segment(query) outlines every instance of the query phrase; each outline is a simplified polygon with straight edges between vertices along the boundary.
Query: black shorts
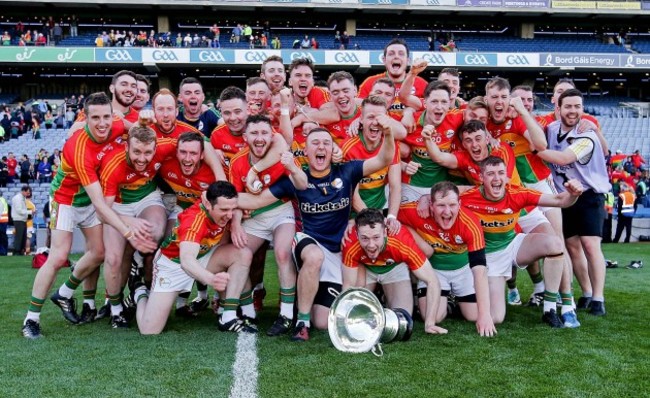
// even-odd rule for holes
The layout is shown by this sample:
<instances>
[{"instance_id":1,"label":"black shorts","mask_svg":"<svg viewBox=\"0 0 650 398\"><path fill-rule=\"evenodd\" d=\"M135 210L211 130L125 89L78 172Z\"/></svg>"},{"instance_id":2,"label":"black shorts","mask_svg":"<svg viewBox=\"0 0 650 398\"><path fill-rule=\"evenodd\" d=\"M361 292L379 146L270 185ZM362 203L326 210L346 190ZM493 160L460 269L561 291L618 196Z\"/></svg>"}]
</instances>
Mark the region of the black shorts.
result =
<instances>
[{"instance_id":1,"label":"black shorts","mask_svg":"<svg viewBox=\"0 0 650 398\"><path fill-rule=\"evenodd\" d=\"M463 296L456 296L456 301L459 302L476 303L476 295L474 294L469 294L471 295ZM423 288L419 288L417 289L416 294L418 298L422 298L426 297L427 292L427 288L425 287ZM441 290L441 297L449 297L451 291L447 290Z\"/></svg>"},{"instance_id":2,"label":"black shorts","mask_svg":"<svg viewBox=\"0 0 650 398\"><path fill-rule=\"evenodd\" d=\"M562 210L562 214L563 232L565 239L574 236L595 236L602 237L603 224L606 217L606 212L604 206L604 195L591 190L587 190L580 196L575 204L568 208Z\"/></svg>"},{"instance_id":3,"label":"black shorts","mask_svg":"<svg viewBox=\"0 0 650 398\"><path fill-rule=\"evenodd\" d=\"M321 281L316 295L314 301L314 305L316 304L321 305L325 307L330 308L336 297L340 294L342 289L342 286L343 285L331 282Z\"/></svg>"}]
</instances>

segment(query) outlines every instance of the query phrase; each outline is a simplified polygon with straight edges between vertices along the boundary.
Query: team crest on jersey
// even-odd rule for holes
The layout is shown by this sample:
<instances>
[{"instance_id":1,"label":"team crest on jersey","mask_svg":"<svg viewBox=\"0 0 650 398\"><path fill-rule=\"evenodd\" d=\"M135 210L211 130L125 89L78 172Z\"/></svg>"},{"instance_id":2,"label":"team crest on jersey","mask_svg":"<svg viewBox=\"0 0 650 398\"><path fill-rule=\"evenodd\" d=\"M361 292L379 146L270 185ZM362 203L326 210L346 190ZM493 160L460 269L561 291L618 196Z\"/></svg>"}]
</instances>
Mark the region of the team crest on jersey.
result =
<instances>
[{"instance_id":1,"label":"team crest on jersey","mask_svg":"<svg viewBox=\"0 0 650 398\"><path fill-rule=\"evenodd\" d=\"M343 185L343 183L341 179L339 178L337 178L332 181L331 185L334 189L338 190L342 189Z\"/></svg>"},{"instance_id":2,"label":"team crest on jersey","mask_svg":"<svg viewBox=\"0 0 650 398\"><path fill-rule=\"evenodd\" d=\"M200 120L197 128L199 130L203 130L204 126L203 122L201 121Z\"/></svg>"},{"instance_id":3,"label":"team crest on jersey","mask_svg":"<svg viewBox=\"0 0 650 398\"><path fill-rule=\"evenodd\" d=\"M505 126L506 131L507 130L511 129L512 125L512 120L508 120Z\"/></svg>"},{"instance_id":4,"label":"team crest on jersey","mask_svg":"<svg viewBox=\"0 0 650 398\"><path fill-rule=\"evenodd\" d=\"M156 169L154 170L159 170L162 165L161 163L155 163L154 168Z\"/></svg>"},{"instance_id":5,"label":"team crest on jersey","mask_svg":"<svg viewBox=\"0 0 650 398\"><path fill-rule=\"evenodd\" d=\"M509 208L507 208L501 211L503 212L501 213L506 214L512 214L513 212L513 210Z\"/></svg>"},{"instance_id":6,"label":"team crest on jersey","mask_svg":"<svg viewBox=\"0 0 650 398\"><path fill-rule=\"evenodd\" d=\"M397 262L393 259L390 258L385 261L386 265L390 266L395 264Z\"/></svg>"},{"instance_id":7,"label":"team crest on jersey","mask_svg":"<svg viewBox=\"0 0 650 398\"><path fill-rule=\"evenodd\" d=\"M451 129L447 130L445 134L448 139L453 137L455 135L455 131Z\"/></svg>"},{"instance_id":8,"label":"team crest on jersey","mask_svg":"<svg viewBox=\"0 0 650 398\"><path fill-rule=\"evenodd\" d=\"M462 238L458 235L455 235L454 238L454 240L456 244L460 244L464 243Z\"/></svg>"},{"instance_id":9,"label":"team crest on jersey","mask_svg":"<svg viewBox=\"0 0 650 398\"><path fill-rule=\"evenodd\" d=\"M207 189L209 186L209 184L203 182L199 182L199 185L201 189L207 190Z\"/></svg>"}]
</instances>

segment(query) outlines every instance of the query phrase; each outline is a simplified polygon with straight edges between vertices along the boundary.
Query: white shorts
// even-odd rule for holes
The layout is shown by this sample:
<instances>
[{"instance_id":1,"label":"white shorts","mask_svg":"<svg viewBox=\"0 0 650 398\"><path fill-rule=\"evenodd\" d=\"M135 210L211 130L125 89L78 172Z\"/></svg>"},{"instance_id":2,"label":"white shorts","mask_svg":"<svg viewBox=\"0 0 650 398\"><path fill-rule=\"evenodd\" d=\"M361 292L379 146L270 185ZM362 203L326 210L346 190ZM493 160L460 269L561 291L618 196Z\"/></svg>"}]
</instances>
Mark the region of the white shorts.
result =
<instances>
[{"instance_id":1,"label":"white shorts","mask_svg":"<svg viewBox=\"0 0 650 398\"><path fill-rule=\"evenodd\" d=\"M520 227L524 233L529 233L538 226L544 223L550 223L539 207L535 207L534 209L525 215L519 218L518 223Z\"/></svg>"},{"instance_id":2,"label":"white shorts","mask_svg":"<svg viewBox=\"0 0 650 398\"><path fill-rule=\"evenodd\" d=\"M466 265L456 270L434 270L439 281L441 291L449 291L449 293L459 297L463 297L475 294L474 282L474 278L469 265ZM425 288L426 284L422 281L418 281L418 288Z\"/></svg>"},{"instance_id":3,"label":"white shorts","mask_svg":"<svg viewBox=\"0 0 650 398\"><path fill-rule=\"evenodd\" d=\"M157 292L191 292L195 280L182 269L180 264L174 262L159 251L158 252L154 261L154 265L151 290ZM198 259L199 264L206 269L212 255L218 246L218 244L202 257Z\"/></svg>"},{"instance_id":4,"label":"white shorts","mask_svg":"<svg viewBox=\"0 0 650 398\"><path fill-rule=\"evenodd\" d=\"M393 269L385 273L376 273L366 268L366 284L373 284L378 283L383 285L405 281L410 281L410 276L408 266L404 263L400 263L393 267Z\"/></svg>"},{"instance_id":5,"label":"white shorts","mask_svg":"<svg viewBox=\"0 0 650 398\"><path fill-rule=\"evenodd\" d=\"M127 204L119 203L114 203L112 207L115 211L117 213L121 215L133 217L139 217L142 212L146 209L151 206L156 206L165 207L159 190L155 190L145 197L139 201L134 203Z\"/></svg>"},{"instance_id":6,"label":"white shorts","mask_svg":"<svg viewBox=\"0 0 650 398\"><path fill-rule=\"evenodd\" d=\"M89 228L101 224L101 223L96 214L95 207L92 205L81 207L75 207L68 205L63 205L59 204L53 200L50 201L50 229L72 232L75 227L84 228Z\"/></svg>"},{"instance_id":7,"label":"white shorts","mask_svg":"<svg viewBox=\"0 0 650 398\"><path fill-rule=\"evenodd\" d=\"M548 177L539 181L535 183L528 183L523 185L527 188L536 190L544 194L549 194L554 195L558 193L551 175L548 176ZM541 212L545 212L554 207L540 207Z\"/></svg>"},{"instance_id":8,"label":"white shorts","mask_svg":"<svg viewBox=\"0 0 650 398\"><path fill-rule=\"evenodd\" d=\"M402 183L401 188L402 188L401 197L401 203L417 202L423 195L427 195L431 193L431 188L413 186L409 184Z\"/></svg>"},{"instance_id":9,"label":"white shorts","mask_svg":"<svg viewBox=\"0 0 650 398\"><path fill-rule=\"evenodd\" d=\"M323 246L312 237L302 232L296 232L292 245L292 253L295 264L299 264L295 251L296 246L304 239L308 239L318 245L324 255L324 259L320 271L319 282L329 282L337 284L342 284L342 252L333 253Z\"/></svg>"},{"instance_id":10,"label":"white shorts","mask_svg":"<svg viewBox=\"0 0 650 398\"><path fill-rule=\"evenodd\" d=\"M291 202L286 202L279 206L250 218L243 221L242 225L246 233L268 241L273 241L273 232L282 224L295 224L295 213Z\"/></svg>"},{"instance_id":11,"label":"white shorts","mask_svg":"<svg viewBox=\"0 0 650 398\"><path fill-rule=\"evenodd\" d=\"M524 240L527 235L524 233L519 233L507 247L499 251L486 254L486 260L488 269L487 273L488 277L505 277L509 279L512 274L512 266L517 265L516 260L517 254Z\"/></svg>"}]
</instances>

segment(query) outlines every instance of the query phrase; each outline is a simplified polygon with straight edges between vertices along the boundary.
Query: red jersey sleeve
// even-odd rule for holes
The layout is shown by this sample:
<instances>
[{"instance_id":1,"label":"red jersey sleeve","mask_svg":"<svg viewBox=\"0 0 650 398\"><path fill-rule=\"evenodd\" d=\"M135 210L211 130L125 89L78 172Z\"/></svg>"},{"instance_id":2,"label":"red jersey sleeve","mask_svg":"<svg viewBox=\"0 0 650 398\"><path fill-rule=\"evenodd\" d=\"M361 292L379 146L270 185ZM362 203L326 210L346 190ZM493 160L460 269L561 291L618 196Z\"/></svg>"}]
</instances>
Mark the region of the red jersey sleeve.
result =
<instances>
[{"instance_id":1,"label":"red jersey sleeve","mask_svg":"<svg viewBox=\"0 0 650 398\"><path fill-rule=\"evenodd\" d=\"M396 236L388 236L388 244L401 255L401 260L407 264L408 268L412 271L416 270L422 267L427 260L425 256L418 247L417 244L409 231L405 228L401 228Z\"/></svg>"}]
</instances>

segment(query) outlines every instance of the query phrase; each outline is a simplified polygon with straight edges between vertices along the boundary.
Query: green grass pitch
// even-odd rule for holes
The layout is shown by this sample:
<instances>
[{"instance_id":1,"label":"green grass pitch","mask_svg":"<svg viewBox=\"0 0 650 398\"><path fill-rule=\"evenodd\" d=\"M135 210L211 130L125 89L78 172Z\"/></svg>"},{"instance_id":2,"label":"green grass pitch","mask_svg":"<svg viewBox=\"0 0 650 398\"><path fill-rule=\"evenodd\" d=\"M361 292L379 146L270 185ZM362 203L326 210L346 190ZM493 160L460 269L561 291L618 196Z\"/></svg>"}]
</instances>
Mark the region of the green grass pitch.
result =
<instances>
[{"instance_id":1,"label":"green grass pitch","mask_svg":"<svg viewBox=\"0 0 650 398\"><path fill-rule=\"evenodd\" d=\"M618 260L620 268L607 270L606 305L608 314L600 319L579 312L582 327L574 330L552 330L540 322L541 311L524 307L509 307L505 322L498 327L498 336L490 339L478 337L473 324L449 319L442 324L450 331L446 336L425 335L419 321L411 341L384 345L384 357L378 358L370 354L343 354L332 348L327 332L313 332L308 343L292 343L286 338L269 338L264 333L276 317L278 309L276 268L270 254L266 274L267 296L264 310L260 315L260 335L257 341L259 364L258 397L645 397L650 396L650 335L649 328L650 267L637 270L624 269L625 265L635 259L650 261L648 244L604 245L607 258ZM164 333L159 336L140 336L134 325L128 330L112 330L105 321L82 326L67 325L56 308L47 300L42 316L44 339L29 342L20 336L20 326L26 312L35 271L28 266L30 258L0 257L0 397L229 397L232 378L232 367L236 353L236 335L217 332L212 312L203 313L197 320L187 321L171 316ZM530 280L524 271L518 277L523 301L531 292ZM59 286L69 274L63 270L54 286Z\"/></svg>"}]
</instances>

